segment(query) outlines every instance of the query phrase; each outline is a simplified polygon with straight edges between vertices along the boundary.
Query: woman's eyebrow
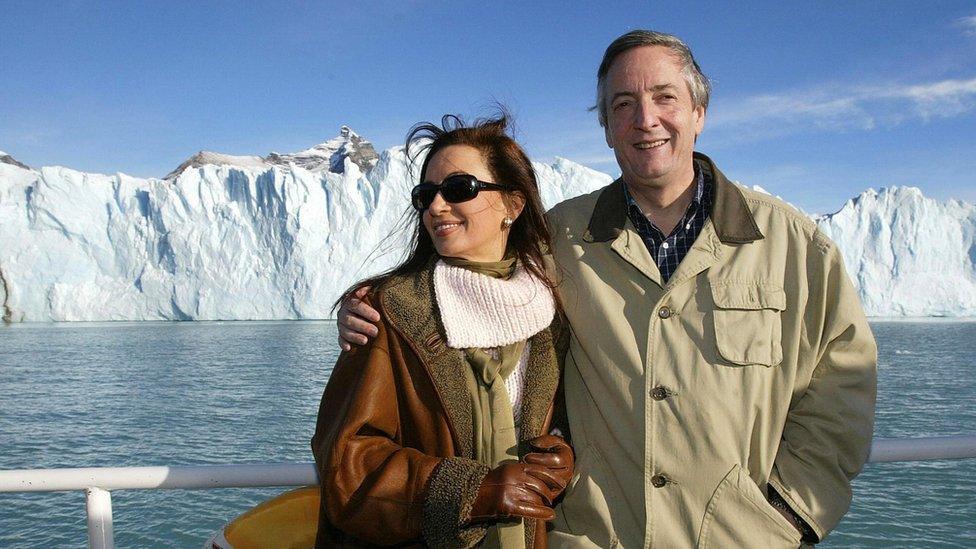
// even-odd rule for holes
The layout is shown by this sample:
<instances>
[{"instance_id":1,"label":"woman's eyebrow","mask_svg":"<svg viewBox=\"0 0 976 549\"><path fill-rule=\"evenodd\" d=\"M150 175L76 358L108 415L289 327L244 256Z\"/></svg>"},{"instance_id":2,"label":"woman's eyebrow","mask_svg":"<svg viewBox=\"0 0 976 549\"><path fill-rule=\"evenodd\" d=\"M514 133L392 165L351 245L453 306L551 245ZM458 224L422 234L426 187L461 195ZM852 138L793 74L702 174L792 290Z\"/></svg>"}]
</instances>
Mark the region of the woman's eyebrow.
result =
<instances>
[{"instance_id":1,"label":"woman's eyebrow","mask_svg":"<svg viewBox=\"0 0 976 549\"><path fill-rule=\"evenodd\" d=\"M450 173L443 178L446 179L453 176L460 175L471 175L466 172L462 171L456 171ZM423 181L423 183L438 184L442 183L443 179L442 178L441 182L436 182L428 179L428 180Z\"/></svg>"}]
</instances>

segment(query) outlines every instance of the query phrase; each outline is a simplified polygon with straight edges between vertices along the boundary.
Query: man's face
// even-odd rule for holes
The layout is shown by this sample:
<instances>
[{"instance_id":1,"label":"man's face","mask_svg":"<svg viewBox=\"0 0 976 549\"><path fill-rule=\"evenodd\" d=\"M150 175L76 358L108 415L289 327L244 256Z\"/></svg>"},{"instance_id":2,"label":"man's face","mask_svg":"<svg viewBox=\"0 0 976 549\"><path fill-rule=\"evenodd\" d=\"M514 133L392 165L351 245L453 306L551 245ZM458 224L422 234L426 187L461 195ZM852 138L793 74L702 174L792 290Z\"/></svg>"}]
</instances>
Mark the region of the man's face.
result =
<instances>
[{"instance_id":1,"label":"man's face","mask_svg":"<svg viewBox=\"0 0 976 549\"><path fill-rule=\"evenodd\" d=\"M693 177L693 154L695 139L702 130L706 113L703 108L694 106L689 88L683 76L679 58L666 48L658 46L644 46L625 51L615 60L606 76L607 124L605 132L608 145L613 148L625 182L631 185L644 185L661 188L671 185L688 185Z\"/></svg>"}]
</instances>

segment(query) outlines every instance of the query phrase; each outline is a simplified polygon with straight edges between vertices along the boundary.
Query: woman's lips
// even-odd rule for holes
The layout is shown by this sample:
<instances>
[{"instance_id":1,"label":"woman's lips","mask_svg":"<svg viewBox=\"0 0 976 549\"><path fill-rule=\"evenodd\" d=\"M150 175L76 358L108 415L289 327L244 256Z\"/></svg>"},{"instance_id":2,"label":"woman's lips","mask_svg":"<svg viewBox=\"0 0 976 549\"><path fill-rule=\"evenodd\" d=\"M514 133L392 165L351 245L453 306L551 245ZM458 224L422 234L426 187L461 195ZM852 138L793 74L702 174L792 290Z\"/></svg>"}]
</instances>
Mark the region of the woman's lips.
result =
<instances>
[{"instance_id":1,"label":"woman's lips","mask_svg":"<svg viewBox=\"0 0 976 549\"><path fill-rule=\"evenodd\" d=\"M453 232L459 228L463 223L461 222L453 221L451 222L438 222L433 225L434 231L435 236L441 237L449 234Z\"/></svg>"}]
</instances>

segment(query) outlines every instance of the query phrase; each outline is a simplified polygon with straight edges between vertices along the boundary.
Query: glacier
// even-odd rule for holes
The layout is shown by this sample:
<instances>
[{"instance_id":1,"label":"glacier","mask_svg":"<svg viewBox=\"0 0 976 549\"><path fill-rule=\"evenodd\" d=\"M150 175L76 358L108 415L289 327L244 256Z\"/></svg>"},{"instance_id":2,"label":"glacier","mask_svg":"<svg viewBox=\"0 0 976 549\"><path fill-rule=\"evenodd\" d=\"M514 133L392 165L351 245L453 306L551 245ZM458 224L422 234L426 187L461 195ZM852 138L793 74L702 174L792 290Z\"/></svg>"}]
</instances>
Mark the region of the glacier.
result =
<instances>
[{"instance_id":1,"label":"glacier","mask_svg":"<svg viewBox=\"0 0 976 549\"><path fill-rule=\"evenodd\" d=\"M376 154L369 143L344 126L339 137L298 153L240 157L200 151L163 179L84 173L62 167L30 168L1 153L0 170L0 301L5 321L230 320L313 319L330 318L333 303L352 283L393 266L402 259L407 242L394 231L413 217L408 197L413 184L412 168L401 146ZM612 177L559 158L550 164L535 163L546 206L608 184Z\"/></svg>"},{"instance_id":2,"label":"glacier","mask_svg":"<svg viewBox=\"0 0 976 549\"><path fill-rule=\"evenodd\" d=\"M401 146L377 154L370 143L345 126L338 137L297 153L237 157L201 150L162 179L85 173L62 167L31 168L0 151L0 311L5 321L258 320L331 318L333 301L354 282L392 266L402 259L406 244L395 229L410 220L409 192L413 184L412 168ZM976 316L976 206L958 201L939 202L908 186L865 191L833 214L813 217L823 231L837 242L869 316ZM559 157L548 163L534 162L545 207L606 185L613 177Z\"/></svg>"},{"instance_id":3,"label":"glacier","mask_svg":"<svg viewBox=\"0 0 976 549\"><path fill-rule=\"evenodd\" d=\"M858 290L868 316L885 317L976 317L976 205L957 200L939 201L924 196L919 188L911 187L890 187L877 190L869 189L847 202L838 212L814 218L823 233L835 241L842 252L848 273Z\"/></svg>"}]
</instances>

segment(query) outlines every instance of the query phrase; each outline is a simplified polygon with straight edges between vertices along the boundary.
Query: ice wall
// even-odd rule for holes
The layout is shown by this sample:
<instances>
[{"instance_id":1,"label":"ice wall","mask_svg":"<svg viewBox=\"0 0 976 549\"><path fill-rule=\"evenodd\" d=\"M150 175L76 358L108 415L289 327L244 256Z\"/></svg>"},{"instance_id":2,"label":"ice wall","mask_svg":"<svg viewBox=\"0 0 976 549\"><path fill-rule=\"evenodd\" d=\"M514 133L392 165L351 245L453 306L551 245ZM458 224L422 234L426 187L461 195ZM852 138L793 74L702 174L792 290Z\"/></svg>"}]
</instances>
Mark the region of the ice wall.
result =
<instances>
[{"instance_id":1,"label":"ice wall","mask_svg":"<svg viewBox=\"0 0 976 549\"><path fill-rule=\"evenodd\" d=\"M389 238L409 208L408 195L413 184L402 148L385 151L366 176L352 159L345 158L341 171L309 171L295 164L262 166L192 165L168 179L139 179L120 174L111 176L83 173L60 167L31 170L7 163L0 164L0 293L4 316L11 321L286 319L330 318L332 304L346 287L365 276L387 269L401 259L406 242ZM559 158L550 165L537 164L546 206L607 184L612 178Z\"/></svg>"},{"instance_id":2,"label":"ice wall","mask_svg":"<svg viewBox=\"0 0 976 549\"><path fill-rule=\"evenodd\" d=\"M402 148L389 149L373 160L367 142L348 131L341 138L293 155L273 155L237 165L227 156L200 152L165 179L140 179L127 176L90 174L59 167L32 169L0 152L0 314L8 321L286 319L330 318L333 301L353 282L391 266L401 259L405 242L388 238L409 208L407 198L412 180ZM822 230L837 242L869 316L976 316L976 206L958 201L940 202L923 196L918 188L904 187L865 191L834 214L814 218ZM545 206L606 185L612 177L558 157L552 164L535 163Z\"/></svg>"}]
</instances>

